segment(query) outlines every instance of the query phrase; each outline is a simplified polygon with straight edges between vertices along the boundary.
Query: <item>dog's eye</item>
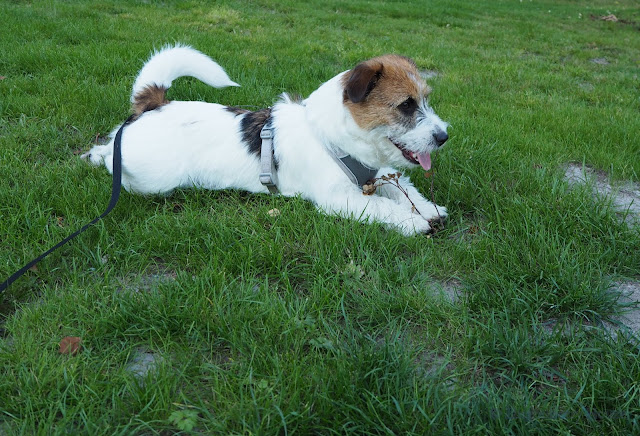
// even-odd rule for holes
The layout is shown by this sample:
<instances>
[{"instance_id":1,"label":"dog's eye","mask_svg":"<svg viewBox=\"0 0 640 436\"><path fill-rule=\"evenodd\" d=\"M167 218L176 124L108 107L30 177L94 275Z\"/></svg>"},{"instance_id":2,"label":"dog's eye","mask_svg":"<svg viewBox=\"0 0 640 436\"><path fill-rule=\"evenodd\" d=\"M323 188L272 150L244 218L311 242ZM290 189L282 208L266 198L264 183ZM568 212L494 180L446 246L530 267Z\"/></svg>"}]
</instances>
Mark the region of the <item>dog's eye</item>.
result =
<instances>
[{"instance_id":1,"label":"dog's eye","mask_svg":"<svg viewBox=\"0 0 640 436\"><path fill-rule=\"evenodd\" d=\"M411 116L416 111L417 107L417 103L414 99L410 97L399 105L398 108L402 113L408 116Z\"/></svg>"}]
</instances>

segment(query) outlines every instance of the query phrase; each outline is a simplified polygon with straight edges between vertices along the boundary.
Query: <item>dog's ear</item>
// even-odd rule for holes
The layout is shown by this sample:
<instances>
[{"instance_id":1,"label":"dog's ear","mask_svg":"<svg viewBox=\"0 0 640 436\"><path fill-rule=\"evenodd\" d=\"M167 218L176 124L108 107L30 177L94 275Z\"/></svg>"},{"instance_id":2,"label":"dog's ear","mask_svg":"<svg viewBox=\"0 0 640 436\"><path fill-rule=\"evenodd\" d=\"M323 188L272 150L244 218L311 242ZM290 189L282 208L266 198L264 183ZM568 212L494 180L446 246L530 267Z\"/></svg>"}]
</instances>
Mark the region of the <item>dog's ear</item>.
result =
<instances>
[{"instance_id":1,"label":"dog's ear","mask_svg":"<svg viewBox=\"0 0 640 436\"><path fill-rule=\"evenodd\" d=\"M344 93L344 100L349 100L354 103L359 103L365 100L369 93L373 90L383 73L383 64L376 61L367 61L359 64L347 74Z\"/></svg>"}]
</instances>

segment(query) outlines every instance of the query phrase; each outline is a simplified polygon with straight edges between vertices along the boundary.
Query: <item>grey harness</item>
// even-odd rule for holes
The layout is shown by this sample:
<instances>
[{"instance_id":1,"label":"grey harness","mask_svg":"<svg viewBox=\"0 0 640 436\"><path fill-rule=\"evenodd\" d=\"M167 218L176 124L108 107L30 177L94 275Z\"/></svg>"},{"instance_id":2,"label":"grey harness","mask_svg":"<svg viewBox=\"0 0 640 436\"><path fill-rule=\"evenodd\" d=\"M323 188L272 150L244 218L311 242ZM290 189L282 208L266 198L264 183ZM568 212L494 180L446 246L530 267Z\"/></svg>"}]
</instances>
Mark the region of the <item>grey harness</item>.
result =
<instances>
[{"instance_id":1,"label":"grey harness","mask_svg":"<svg viewBox=\"0 0 640 436\"><path fill-rule=\"evenodd\" d=\"M259 178L260 182L265 186L266 186L271 194L275 194L279 193L277 186L277 175L274 157L273 144L274 130L271 124L271 118L269 118L261 130L260 135L262 141L261 146L261 172Z\"/></svg>"},{"instance_id":2,"label":"grey harness","mask_svg":"<svg viewBox=\"0 0 640 436\"><path fill-rule=\"evenodd\" d=\"M261 183L266 186L270 193L275 194L279 193L277 185L278 184L277 173L274 158L273 140L274 136L274 129L269 118L261 130L260 135L262 141L261 146L261 172L259 178ZM361 188L376 176L378 170L366 166L348 154L342 151L335 153L331 150L327 148L327 150L333 159L352 182Z\"/></svg>"}]
</instances>

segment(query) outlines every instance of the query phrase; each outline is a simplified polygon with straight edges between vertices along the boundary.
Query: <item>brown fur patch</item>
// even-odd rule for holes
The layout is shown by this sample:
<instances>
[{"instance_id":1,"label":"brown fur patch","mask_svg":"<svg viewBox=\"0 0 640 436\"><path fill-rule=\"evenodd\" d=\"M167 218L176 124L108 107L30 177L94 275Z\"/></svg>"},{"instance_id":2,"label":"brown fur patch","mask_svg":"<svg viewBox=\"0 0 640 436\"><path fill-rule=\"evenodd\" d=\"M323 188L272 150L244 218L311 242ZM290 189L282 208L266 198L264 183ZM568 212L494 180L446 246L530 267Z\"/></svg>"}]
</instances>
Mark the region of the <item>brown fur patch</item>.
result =
<instances>
[{"instance_id":1,"label":"brown fur patch","mask_svg":"<svg viewBox=\"0 0 640 436\"><path fill-rule=\"evenodd\" d=\"M414 62L408 58L396 55L384 55L361 63L345 74L343 78L344 92L343 99L346 106L359 126L364 129L369 130L381 125L388 125L407 122L402 112L397 109L399 105L409 98L413 98L416 102L421 102L429 94L429 88L421 77Z\"/></svg>"},{"instance_id":2,"label":"brown fur patch","mask_svg":"<svg viewBox=\"0 0 640 436\"><path fill-rule=\"evenodd\" d=\"M153 110L169 103L165 96L167 88L155 85L149 85L135 95L133 105L133 110L136 116L140 116L144 112Z\"/></svg>"}]
</instances>

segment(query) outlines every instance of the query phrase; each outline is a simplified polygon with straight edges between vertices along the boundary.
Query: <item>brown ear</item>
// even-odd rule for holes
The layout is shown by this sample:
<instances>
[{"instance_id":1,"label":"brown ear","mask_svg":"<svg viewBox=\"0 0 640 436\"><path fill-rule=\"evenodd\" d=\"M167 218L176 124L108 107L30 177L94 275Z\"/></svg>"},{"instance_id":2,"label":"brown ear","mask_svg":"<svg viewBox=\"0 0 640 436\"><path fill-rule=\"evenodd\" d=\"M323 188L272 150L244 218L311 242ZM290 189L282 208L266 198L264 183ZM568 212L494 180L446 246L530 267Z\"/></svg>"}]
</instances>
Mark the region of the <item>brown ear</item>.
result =
<instances>
[{"instance_id":1,"label":"brown ear","mask_svg":"<svg viewBox=\"0 0 640 436\"><path fill-rule=\"evenodd\" d=\"M369 62L371 61L361 63L351 70L347 77L344 94L346 99L347 98L354 103L363 102L375 86L382 74L383 70L383 64L379 62Z\"/></svg>"}]
</instances>

